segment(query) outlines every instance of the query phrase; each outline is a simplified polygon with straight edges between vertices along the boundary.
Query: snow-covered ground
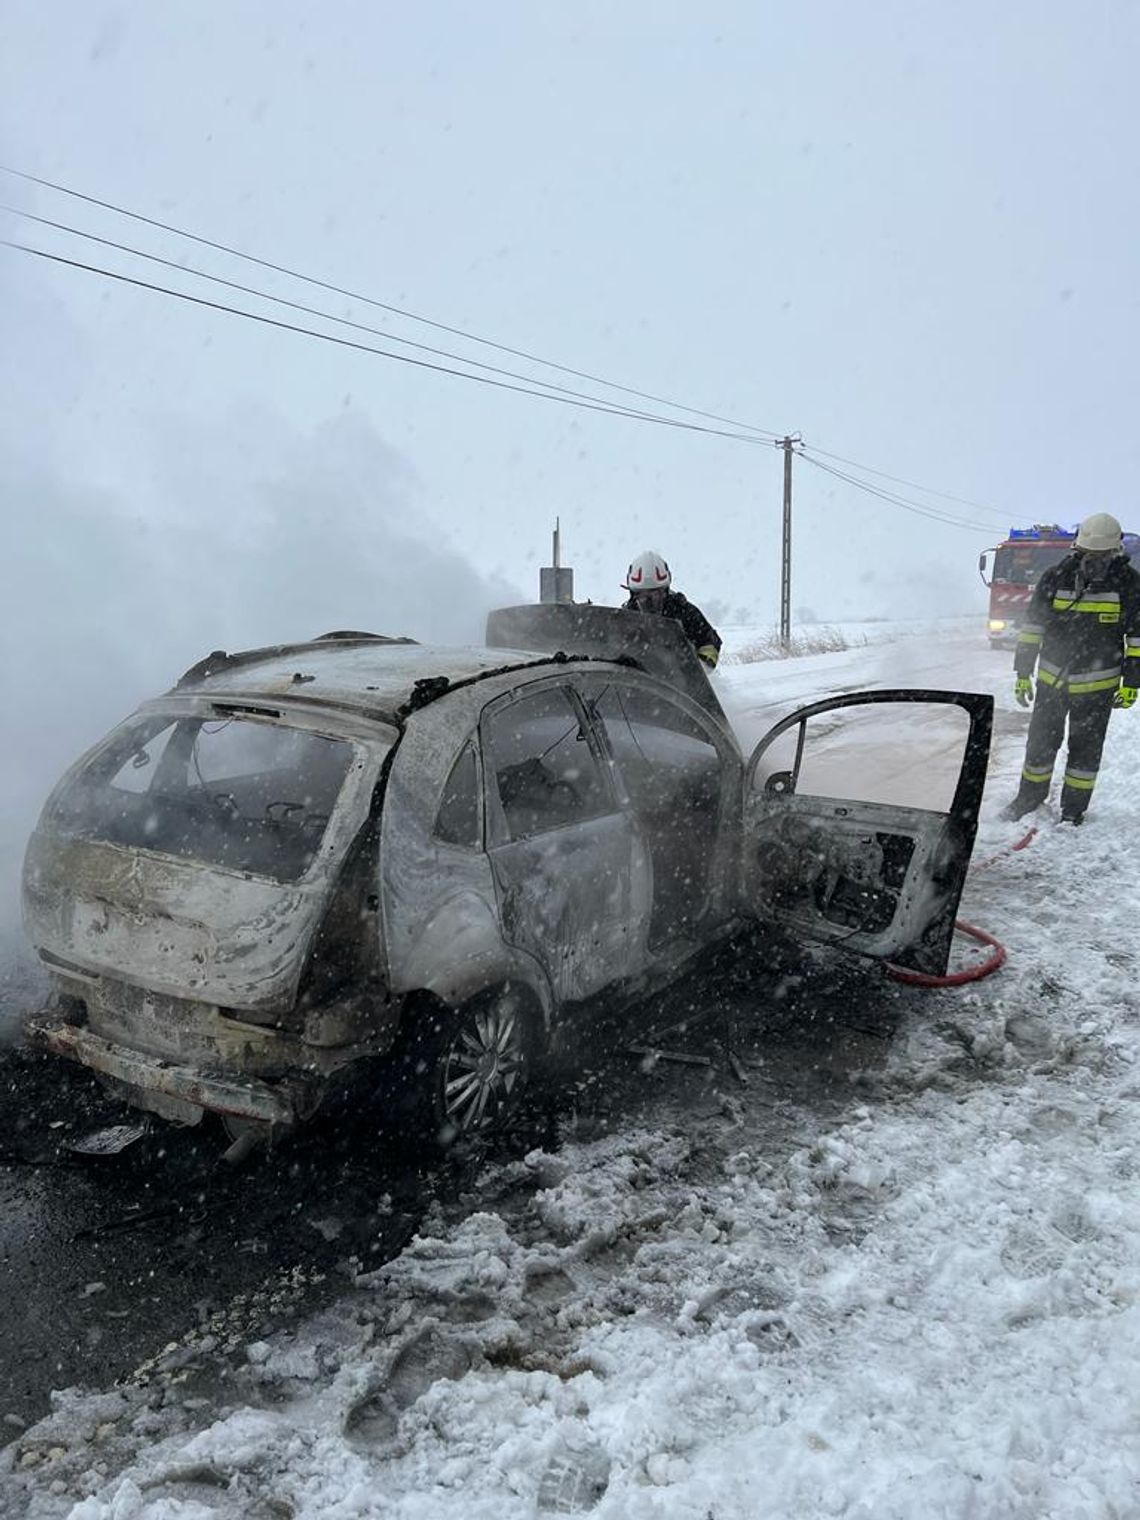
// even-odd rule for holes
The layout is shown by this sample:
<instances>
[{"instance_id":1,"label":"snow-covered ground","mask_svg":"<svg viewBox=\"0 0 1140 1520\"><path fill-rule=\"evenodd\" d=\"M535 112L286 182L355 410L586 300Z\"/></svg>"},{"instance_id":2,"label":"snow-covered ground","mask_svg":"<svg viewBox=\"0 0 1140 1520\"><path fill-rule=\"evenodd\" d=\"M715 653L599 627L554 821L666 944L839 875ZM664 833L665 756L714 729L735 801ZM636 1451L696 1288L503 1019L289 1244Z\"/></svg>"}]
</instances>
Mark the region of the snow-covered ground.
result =
<instances>
[{"instance_id":1,"label":"snow-covered ground","mask_svg":"<svg viewBox=\"0 0 1140 1520\"><path fill-rule=\"evenodd\" d=\"M994 690L999 708L991 780L962 916L998 934L1011 953L999 975L960 992L902 992L900 1027L851 1069L843 1101L814 1111L789 1103L759 1063L656 1129L642 1121L487 1170L472 1212L435 1218L393 1263L347 1284L343 1300L300 1329L242 1348L243 1372L224 1386L201 1373L226 1348L204 1330L118 1390L62 1392L51 1417L11 1441L0 1474L0 1513L81 1520L357 1520L586 1514L606 1520L862 1517L877 1520L1120 1520L1140 1514L1140 1101L1136 927L1140 890L1133 783L1140 716L1114 716L1093 809L1079 833L1046 819L1029 849L1008 850L1023 831L996 819L1020 766L1026 717L1012 706L1010 656L989 652L979 631L943 630L779 664L724 665L716 680L748 744L786 707L835 690L887 684Z\"/></svg>"}]
</instances>

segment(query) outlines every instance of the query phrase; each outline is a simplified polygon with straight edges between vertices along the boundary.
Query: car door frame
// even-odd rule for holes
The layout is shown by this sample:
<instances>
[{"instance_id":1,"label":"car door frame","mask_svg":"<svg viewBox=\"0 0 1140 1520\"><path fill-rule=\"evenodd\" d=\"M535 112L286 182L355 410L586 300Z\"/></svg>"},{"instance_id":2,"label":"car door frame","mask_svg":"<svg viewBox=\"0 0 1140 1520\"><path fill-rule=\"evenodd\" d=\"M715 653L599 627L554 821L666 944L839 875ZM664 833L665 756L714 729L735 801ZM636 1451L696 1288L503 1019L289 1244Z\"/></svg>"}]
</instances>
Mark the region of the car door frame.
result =
<instances>
[{"instance_id":1,"label":"car door frame","mask_svg":"<svg viewBox=\"0 0 1140 1520\"><path fill-rule=\"evenodd\" d=\"M661 970L682 963L736 918L738 905L735 876L738 803L743 763L739 744L728 724L686 692L670 686L653 674L629 668L617 671L584 670L583 697L590 709L614 769L616 783L637 835L643 856L646 899L643 914L642 944L646 965ZM671 707L716 752L720 769L720 801L713 845L708 859L704 901L687 934L674 930L667 938L653 943L649 937L655 909L653 850L628 788L621 759L613 748L605 715L594 711L605 690L611 687L633 689Z\"/></svg>"},{"instance_id":2,"label":"car door frame","mask_svg":"<svg viewBox=\"0 0 1140 1520\"><path fill-rule=\"evenodd\" d=\"M742 893L752 914L802 939L841 946L850 951L935 976L945 974L955 919L976 833L992 732L994 698L988 694L910 688L850 693L823 699L785 716L756 744L745 766L742 811ZM954 794L947 812L797 793L808 721L822 713L890 703L956 706L966 713L969 724ZM799 726L792 769L773 773L759 791L754 782L759 763L778 737ZM879 888L845 877L840 869L846 848L849 862L863 845L869 860L881 860ZM889 922L870 923L872 911L881 919L894 891L895 903ZM912 839L908 857L895 839ZM845 882L846 904L839 903L840 884ZM837 913L846 912L848 922L837 922ZM862 898L863 910L849 905Z\"/></svg>"}]
</instances>

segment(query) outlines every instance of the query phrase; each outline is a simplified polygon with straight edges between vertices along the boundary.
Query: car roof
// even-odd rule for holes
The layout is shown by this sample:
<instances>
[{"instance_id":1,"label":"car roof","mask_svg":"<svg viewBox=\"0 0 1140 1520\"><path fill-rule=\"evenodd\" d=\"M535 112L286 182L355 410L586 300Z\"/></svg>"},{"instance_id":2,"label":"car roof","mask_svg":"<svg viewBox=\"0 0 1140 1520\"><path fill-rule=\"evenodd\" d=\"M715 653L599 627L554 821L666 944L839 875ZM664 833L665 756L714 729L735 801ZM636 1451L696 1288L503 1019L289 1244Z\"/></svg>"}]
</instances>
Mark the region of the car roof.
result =
<instances>
[{"instance_id":1,"label":"car roof","mask_svg":"<svg viewBox=\"0 0 1140 1520\"><path fill-rule=\"evenodd\" d=\"M232 653L214 651L189 669L175 686L177 694L224 702L287 701L296 708L330 708L399 726L403 718L455 688L496 674L575 661L635 667L686 694L727 730L730 726L701 662L679 626L669 618L637 616L623 610L587 604L530 604L493 611L488 618L485 646L454 647L419 644L412 640L350 630L325 634L308 641Z\"/></svg>"},{"instance_id":2,"label":"car roof","mask_svg":"<svg viewBox=\"0 0 1140 1520\"><path fill-rule=\"evenodd\" d=\"M558 663L547 653L496 648L434 646L369 634L326 635L308 642L230 653L216 650L188 670L173 689L180 695L199 696L222 702L288 701L348 711L375 720L393 722L458 685L505 671Z\"/></svg>"},{"instance_id":3,"label":"car roof","mask_svg":"<svg viewBox=\"0 0 1140 1520\"><path fill-rule=\"evenodd\" d=\"M642 615L623 609L591 604L547 603L497 609L488 616L486 642L491 647L535 650L553 654L561 650L576 657L590 657L618 663L631 663L692 699L723 727L729 726L705 666L679 625L672 617Z\"/></svg>"}]
</instances>

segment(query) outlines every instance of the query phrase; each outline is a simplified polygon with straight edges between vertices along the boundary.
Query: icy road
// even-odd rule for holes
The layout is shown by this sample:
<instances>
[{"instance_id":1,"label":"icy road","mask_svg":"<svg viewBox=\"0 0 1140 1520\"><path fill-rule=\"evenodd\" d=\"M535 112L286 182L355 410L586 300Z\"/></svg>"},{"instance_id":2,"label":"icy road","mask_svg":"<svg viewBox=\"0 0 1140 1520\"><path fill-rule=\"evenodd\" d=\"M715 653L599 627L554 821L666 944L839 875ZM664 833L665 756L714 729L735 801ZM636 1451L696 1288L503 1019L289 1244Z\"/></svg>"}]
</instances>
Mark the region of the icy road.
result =
<instances>
[{"instance_id":1,"label":"icy road","mask_svg":"<svg viewBox=\"0 0 1140 1520\"><path fill-rule=\"evenodd\" d=\"M1011 951L1006 969L969 991L902 990L863 972L838 986L773 985L791 1024L777 1039L739 986L718 995L725 1023L693 1021L676 1048L711 1064L635 1066L605 1099L583 1093L576 1123L522 1157L495 1160L431 1203L412 1238L378 1270L369 1270L362 1236L385 1228L392 1202L338 1193L297 1204L335 1242L343 1231L342 1283L317 1314L251 1340L231 1333L241 1317L192 1326L117 1386L59 1392L51 1415L12 1435L0 1469L0 1514L46 1520L366 1520L503 1520L574 1512L604 1520L804 1520L836 1516L886 1520L1120 1520L1140 1514L1140 1132L1135 933L1140 897L1132 789L1140 716L1115 715L1093 809L1079 834L1046 820L1029 849L1007 849L1023 831L995 820L1019 770L1026 717L1012 706L1010 656L990 653L978 635L942 631L781 665L725 666L716 679L746 742L810 696L868 686L921 685L993 690L999 709L991 779L962 916L995 932ZM940 766L938 744L915 743L927 775ZM689 1004L677 992L656 1019L681 1018Z\"/></svg>"}]
</instances>

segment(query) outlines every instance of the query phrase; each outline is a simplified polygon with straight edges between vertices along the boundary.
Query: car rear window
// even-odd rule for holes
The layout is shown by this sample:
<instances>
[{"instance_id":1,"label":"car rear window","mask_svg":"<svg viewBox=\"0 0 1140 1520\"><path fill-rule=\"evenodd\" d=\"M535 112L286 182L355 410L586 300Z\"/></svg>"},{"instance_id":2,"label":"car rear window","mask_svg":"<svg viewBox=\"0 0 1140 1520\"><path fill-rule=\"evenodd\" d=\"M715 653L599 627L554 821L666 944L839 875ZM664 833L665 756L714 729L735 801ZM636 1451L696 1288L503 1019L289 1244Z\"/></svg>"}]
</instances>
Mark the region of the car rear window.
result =
<instances>
[{"instance_id":1,"label":"car rear window","mask_svg":"<svg viewBox=\"0 0 1140 1520\"><path fill-rule=\"evenodd\" d=\"M50 809L55 827L75 837L133 847L290 882L303 875L323 842L333 808L356 753L349 743L278 724L234 716L211 720L159 717L130 720L54 798Z\"/></svg>"}]
</instances>

